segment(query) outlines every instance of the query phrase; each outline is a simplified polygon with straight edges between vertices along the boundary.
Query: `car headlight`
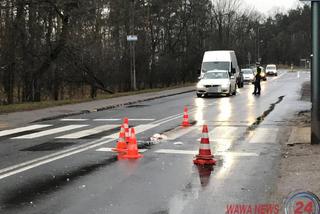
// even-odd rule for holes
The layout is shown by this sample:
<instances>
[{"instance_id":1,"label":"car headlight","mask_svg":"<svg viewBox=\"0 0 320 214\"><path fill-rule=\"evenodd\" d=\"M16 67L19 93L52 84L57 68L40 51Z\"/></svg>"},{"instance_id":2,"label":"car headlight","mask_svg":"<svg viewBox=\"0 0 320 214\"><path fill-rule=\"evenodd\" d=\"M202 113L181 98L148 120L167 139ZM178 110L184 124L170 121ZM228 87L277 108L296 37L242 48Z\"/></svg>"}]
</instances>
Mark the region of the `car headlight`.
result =
<instances>
[{"instance_id":1,"label":"car headlight","mask_svg":"<svg viewBox=\"0 0 320 214\"><path fill-rule=\"evenodd\" d=\"M198 82L196 87L199 88L203 88L204 87L202 83L199 82L199 84Z\"/></svg>"},{"instance_id":2,"label":"car headlight","mask_svg":"<svg viewBox=\"0 0 320 214\"><path fill-rule=\"evenodd\" d=\"M223 87L221 88L228 89L230 84L230 83L228 83L220 85Z\"/></svg>"}]
</instances>

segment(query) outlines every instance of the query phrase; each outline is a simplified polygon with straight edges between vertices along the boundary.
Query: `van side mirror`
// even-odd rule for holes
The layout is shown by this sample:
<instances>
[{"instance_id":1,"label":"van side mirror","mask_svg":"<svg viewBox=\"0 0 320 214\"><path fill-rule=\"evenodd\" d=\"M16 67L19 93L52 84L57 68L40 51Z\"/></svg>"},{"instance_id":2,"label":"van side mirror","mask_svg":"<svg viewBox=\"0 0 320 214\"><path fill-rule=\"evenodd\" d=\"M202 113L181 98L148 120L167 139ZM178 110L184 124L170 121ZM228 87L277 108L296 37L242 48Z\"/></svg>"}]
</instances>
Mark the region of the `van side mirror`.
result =
<instances>
[{"instance_id":1,"label":"van side mirror","mask_svg":"<svg viewBox=\"0 0 320 214\"><path fill-rule=\"evenodd\" d=\"M232 74L236 73L236 69L235 68L231 68L231 72Z\"/></svg>"},{"instance_id":2,"label":"van side mirror","mask_svg":"<svg viewBox=\"0 0 320 214\"><path fill-rule=\"evenodd\" d=\"M201 73L201 69L197 69L197 74L200 75Z\"/></svg>"}]
</instances>

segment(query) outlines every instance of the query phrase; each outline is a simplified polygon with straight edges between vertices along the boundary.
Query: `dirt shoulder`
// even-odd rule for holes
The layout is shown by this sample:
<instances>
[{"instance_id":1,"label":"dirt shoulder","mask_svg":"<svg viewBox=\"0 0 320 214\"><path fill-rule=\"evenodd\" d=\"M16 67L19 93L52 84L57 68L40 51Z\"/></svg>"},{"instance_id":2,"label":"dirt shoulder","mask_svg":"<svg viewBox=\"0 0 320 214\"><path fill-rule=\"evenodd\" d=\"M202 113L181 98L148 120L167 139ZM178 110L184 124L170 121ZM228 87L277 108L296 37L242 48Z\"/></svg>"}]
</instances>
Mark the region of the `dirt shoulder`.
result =
<instances>
[{"instance_id":1,"label":"dirt shoulder","mask_svg":"<svg viewBox=\"0 0 320 214\"><path fill-rule=\"evenodd\" d=\"M290 193L297 190L310 191L320 196L320 187L319 183L320 173L320 145L310 145L311 113L309 109L305 109L307 110L299 112L288 122L294 126L283 127L283 132L290 133L292 134L283 135L281 140L282 152L282 156L279 168L279 174L276 191L275 199L280 202ZM301 95L301 100L306 101L310 101L310 83L306 82L302 88Z\"/></svg>"}]
</instances>

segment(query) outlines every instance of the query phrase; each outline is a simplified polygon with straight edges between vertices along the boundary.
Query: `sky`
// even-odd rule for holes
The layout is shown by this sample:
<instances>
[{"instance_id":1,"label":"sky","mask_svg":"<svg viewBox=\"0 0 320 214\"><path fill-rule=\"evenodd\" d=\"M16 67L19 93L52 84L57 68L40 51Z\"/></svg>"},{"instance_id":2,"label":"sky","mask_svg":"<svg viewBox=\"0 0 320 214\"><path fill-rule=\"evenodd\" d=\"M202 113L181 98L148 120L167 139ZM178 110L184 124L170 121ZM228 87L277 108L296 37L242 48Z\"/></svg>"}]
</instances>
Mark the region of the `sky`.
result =
<instances>
[{"instance_id":1,"label":"sky","mask_svg":"<svg viewBox=\"0 0 320 214\"><path fill-rule=\"evenodd\" d=\"M269 15L276 9L287 10L291 8L295 8L299 3L299 0L241 0L251 7L253 7L257 10L264 13L264 14Z\"/></svg>"}]
</instances>

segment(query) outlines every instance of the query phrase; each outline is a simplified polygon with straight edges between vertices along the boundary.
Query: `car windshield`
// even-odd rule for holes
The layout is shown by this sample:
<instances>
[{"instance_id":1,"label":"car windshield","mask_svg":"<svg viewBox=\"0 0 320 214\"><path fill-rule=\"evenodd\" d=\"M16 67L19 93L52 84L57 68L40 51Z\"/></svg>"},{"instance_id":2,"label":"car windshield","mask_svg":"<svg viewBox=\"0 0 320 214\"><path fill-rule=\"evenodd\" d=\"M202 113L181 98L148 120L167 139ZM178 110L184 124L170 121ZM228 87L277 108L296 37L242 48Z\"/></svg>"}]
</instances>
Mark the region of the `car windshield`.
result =
<instances>
[{"instance_id":1,"label":"car windshield","mask_svg":"<svg viewBox=\"0 0 320 214\"><path fill-rule=\"evenodd\" d=\"M227 79L228 77L228 73L226 72L208 72L210 73L206 73L203 78L204 79Z\"/></svg>"},{"instance_id":2,"label":"car windshield","mask_svg":"<svg viewBox=\"0 0 320 214\"><path fill-rule=\"evenodd\" d=\"M266 69L276 69L276 66L274 65L268 65Z\"/></svg>"},{"instance_id":3,"label":"car windshield","mask_svg":"<svg viewBox=\"0 0 320 214\"><path fill-rule=\"evenodd\" d=\"M253 73L251 69L246 69L242 70L243 74L252 74Z\"/></svg>"},{"instance_id":4,"label":"car windshield","mask_svg":"<svg viewBox=\"0 0 320 214\"><path fill-rule=\"evenodd\" d=\"M206 72L212 70L224 70L229 71L230 63L231 62L203 62L202 67L202 72Z\"/></svg>"}]
</instances>

